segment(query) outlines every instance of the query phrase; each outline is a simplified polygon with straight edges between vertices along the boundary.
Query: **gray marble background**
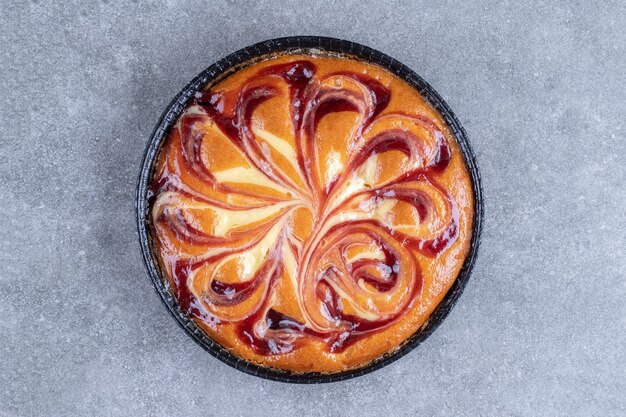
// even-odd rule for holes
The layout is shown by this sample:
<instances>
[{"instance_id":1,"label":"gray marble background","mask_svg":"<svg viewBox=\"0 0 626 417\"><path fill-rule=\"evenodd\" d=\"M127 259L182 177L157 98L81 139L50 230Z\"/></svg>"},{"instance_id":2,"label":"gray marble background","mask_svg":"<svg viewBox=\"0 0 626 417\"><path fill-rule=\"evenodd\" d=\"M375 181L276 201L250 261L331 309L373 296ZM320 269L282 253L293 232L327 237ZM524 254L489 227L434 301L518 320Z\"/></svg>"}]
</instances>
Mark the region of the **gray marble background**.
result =
<instances>
[{"instance_id":1,"label":"gray marble background","mask_svg":"<svg viewBox=\"0 0 626 417\"><path fill-rule=\"evenodd\" d=\"M223 1L0 1L0 212L4 220L0 230L0 416L262 416L277 415L517 416L626 416L626 7L624 1L582 2L406 2L344 1L331 2ZM345 38L380 49L412 67L440 92L464 123L475 149L484 180L486 219L481 251L472 279L456 308L435 334L411 354L387 368L351 381L319 386L298 386L264 381L233 370L204 352L180 329L158 299L142 265L134 218L134 192L142 154L151 130L167 103L189 80L214 61L239 48L269 38L296 34L314 34Z\"/></svg>"}]
</instances>

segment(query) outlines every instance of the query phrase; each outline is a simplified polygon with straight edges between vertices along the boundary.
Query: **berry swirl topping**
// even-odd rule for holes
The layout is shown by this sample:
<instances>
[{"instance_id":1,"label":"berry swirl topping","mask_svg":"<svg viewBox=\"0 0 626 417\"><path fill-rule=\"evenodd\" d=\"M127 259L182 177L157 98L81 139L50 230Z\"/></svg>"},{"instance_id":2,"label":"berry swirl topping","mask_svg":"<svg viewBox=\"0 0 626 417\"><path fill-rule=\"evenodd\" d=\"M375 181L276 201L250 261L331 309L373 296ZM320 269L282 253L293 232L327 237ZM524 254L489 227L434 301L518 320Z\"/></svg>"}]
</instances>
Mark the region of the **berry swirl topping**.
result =
<instances>
[{"instance_id":1,"label":"berry swirl topping","mask_svg":"<svg viewBox=\"0 0 626 417\"><path fill-rule=\"evenodd\" d=\"M195 96L175 125L161 154L152 186L151 219L162 263L181 308L198 322L219 342L250 360L291 370L334 371L361 364L401 344L402 339L367 352L369 344L365 343L353 360L346 360L346 350L395 327L408 336L423 324L456 276L466 254L473 205L467 174L456 144L436 113L422 104L426 111L403 109L400 101L419 94L384 70L355 60L309 56L288 56L256 64ZM305 349L308 364L294 365L299 350ZM334 356L341 356L340 364L315 366ZM425 266L428 270L427 295L425 291ZM399 102L390 107L398 90ZM294 360L272 359L292 355Z\"/></svg>"}]
</instances>

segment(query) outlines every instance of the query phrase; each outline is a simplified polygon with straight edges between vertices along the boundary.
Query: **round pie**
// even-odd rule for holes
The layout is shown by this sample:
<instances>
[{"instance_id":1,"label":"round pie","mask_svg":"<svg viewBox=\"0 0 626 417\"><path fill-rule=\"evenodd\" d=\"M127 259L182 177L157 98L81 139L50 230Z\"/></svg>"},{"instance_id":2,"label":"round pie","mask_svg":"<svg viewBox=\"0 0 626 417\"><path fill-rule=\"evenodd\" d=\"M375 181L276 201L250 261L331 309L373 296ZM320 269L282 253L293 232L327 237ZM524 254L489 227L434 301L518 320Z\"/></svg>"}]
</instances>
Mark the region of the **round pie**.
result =
<instances>
[{"instance_id":1,"label":"round pie","mask_svg":"<svg viewBox=\"0 0 626 417\"><path fill-rule=\"evenodd\" d=\"M312 51L268 57L240 68L195 95L170 130L158 157L150 188L150 225L160 265L181 310L215 341L249 363L294 372L334 373L361 367L394 350L424 326L457 277L470 248L474 215L472 183L460 147L440 114L413 87L384 68L356 58Z\"/></svg>"}]
</instances>

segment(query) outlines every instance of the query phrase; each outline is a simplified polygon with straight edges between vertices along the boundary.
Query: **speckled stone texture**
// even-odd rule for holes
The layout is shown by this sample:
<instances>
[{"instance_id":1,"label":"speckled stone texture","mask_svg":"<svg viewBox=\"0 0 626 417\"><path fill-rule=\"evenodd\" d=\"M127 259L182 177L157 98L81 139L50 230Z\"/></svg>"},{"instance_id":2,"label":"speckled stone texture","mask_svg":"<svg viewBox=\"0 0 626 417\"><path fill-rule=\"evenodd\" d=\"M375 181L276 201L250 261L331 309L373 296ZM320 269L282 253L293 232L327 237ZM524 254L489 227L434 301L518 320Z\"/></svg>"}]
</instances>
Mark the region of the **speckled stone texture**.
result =
<instances>
[{"instance_id":1,"label":"speckled stone texture","mask_svg":"<svg viewBox=\"0 0 626 417\"><path fill-rule=\"evenodd\" d=\"M414 2L387 3L358 1L282 3L264 0L242 3L228 1L134 2L87 1L61 2L0 0L0 211L4 220L0 233L0 416L255 416L259 415L530 416L624 416L626 412L626 18L624 1L588 2ZM346 382L314 386L289 385L258 379L229 368L198 347L176 324L157 297L142 264L135 223L134 192L143 151L154 124L169 101L196 74L222 56L260 40L296 34L326 35L360 42L390 54L418 72L444 96L468 131L483 175L486 214L483 241L474 274L455 309L433 336L403 359L375 373Z\"/></svg>"}]
</instances>

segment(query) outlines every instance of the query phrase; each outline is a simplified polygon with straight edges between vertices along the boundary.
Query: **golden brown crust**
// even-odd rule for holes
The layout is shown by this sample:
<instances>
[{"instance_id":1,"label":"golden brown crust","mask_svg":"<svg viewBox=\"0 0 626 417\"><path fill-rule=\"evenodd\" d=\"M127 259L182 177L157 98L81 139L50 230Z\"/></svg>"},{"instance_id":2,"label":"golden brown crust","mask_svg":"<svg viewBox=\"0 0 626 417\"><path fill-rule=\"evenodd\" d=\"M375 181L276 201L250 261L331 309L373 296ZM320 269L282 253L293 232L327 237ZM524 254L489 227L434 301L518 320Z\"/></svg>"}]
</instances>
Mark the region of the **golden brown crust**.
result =
<instances>
[{"instance_id":1,"label":"golden brown crust","mask_svg":"<svg viewBox=\"0 0 626 417\"><path fill-rule=\"evenodd\" d=\"M297 173L298 168L283 152L285 143L294 150L299 147L289 100L289 84L272 79L273 96L255 105L249 123L259 147L259 158L267 158L281 170L276 176L286 178L281 187L273 187L279 180L235 184L235 170L245 167L251 173L254 166L214 118L219 117L200 105L200 109L190 107L182 117L197 118L186 132L181 120L165 143L158 162L153 187L157 195L152 216L161 261L169 272L168 278L176 290L185 285L187 295L176 293L178 298L191 296L193 301L186 307L197 323L216 341L236 355L257 364L298 372L316 372L331 373L359 367L397 348L423 325L454 282L468 253L471 238L474 205L471 181L459 146L440 115L410 86L383 68L356 60L327 56L291 55L256 63L233 74L206 92L207 97L220 97L219 114L229 115L245 90L263 86L266 81L259 74L278 65L304 61L315 64L314 80L324 80L334 74L362 74L376 81L390 92L387 106L368 121L368 126L386 115L400 114L422 118L435 126L435 131L425 123L416 134L440 131L449 149L450 156L442 169L427 170L427 174L416 176L414 188L424 187L426 193L446 196L458 213L438 220L454 222L454 238L443 248L426 255L406 240L396 248L390 243L397 259L416 259L415 271L421 271L421 281L413 286L413 298L404 310L374 331L362 333L351 344L333 351L324 337L305 335L296 336L294 347L272 352L251 346L241 329L241 317L259 305L265 305L324 334L323 317L317 320L303 309L303 291L297 277L289 276L283 249L276 249L279 259L273 270L278 271L273 285L270 271L265 285L262 281L247 299L231 307L220 306L218 300L233 301L217 291L212 299L205 300L201 295L217 281L221 286L247 280L241 266L254 269L262 261L251 256L224 261L218 269L211 263L199 267L198 261L213 244L201 236L227 236L232 248L265 236L286 236L280 228L273 229L267 219L274 221L286 211L293 209L282 224L303 247L315 233L315 226L321 217L322 204L293 208L286 203L285 208L248 222L253 216L247 215L243 227L195 202L204 198L212 204L241 208L277 206L295 197L295 190L306 190L309 182L328 183L348 166L350 149L347 145L358 135L359 113L353 109L331 112L320 119L313 137L317 164L311 180ZM376 177L381 182L398 176L398 166L408 170L407 153L399 148L377 152ZM383 216L393 215L394 227L415 220L416 208L401 202ZM182 169L181 165L189 162L193 146L185 147L186 136L199 135L198 166ZM350 81L338 77L329 88L341 88L357 96L361 92ZM356 231L361 242L369 242L369 232L394 237L394 233L370 231L367 224ZM342 207L344 211L357 210L377 199L373 198ZM267 132L283 141L278 144L259 139L257 132ZM354 306L344 300L344 315L359 313L357 301ZM193 267L181 268L181 253L193 260ZM212 181L226 183L230 188L222 189L206 181L213 176ZM404 129L398 122L390 122L384 129ZM435 225L424 232L406 226L412 234L433 232ZM320 263L333 263L330 249L328 257L319 257ZM183 231L176 221L182 219L183 225L194 226ZM325 273L317 264L310 270ZM305 262L296 255L297 268ZM187 273L197 267L191 280ZM273 253L271 248L257 253ZM230 322L226 317L238 317Z\"/></svg>"}]
</instances>

